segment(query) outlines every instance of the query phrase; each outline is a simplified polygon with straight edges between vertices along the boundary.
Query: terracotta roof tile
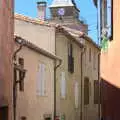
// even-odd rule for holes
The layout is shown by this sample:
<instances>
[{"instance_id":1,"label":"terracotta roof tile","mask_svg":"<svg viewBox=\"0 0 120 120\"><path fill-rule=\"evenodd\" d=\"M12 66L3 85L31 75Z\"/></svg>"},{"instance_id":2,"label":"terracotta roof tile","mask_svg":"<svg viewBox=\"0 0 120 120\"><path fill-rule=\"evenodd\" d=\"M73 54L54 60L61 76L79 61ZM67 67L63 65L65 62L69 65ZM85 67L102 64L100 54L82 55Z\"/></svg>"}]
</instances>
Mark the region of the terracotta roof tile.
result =
<instances>
[{"instance_id":1,"label":"terracotta roof tile","mask_svg":"<svg viewBox=\"0 0 120 120\"><path fill-rule=\"evenodd\" d=\"M54 23L50 23L46 21L43 21L38 19L34 19L30 17L19 14L15 14L15 19L21 20L35 24L43 25L51 27L55 27L56 29L60 29L65 31L65 32L69 34L67 35L73 36L78 42L78 38L82 37L89 41L90 42L98 48L100 47L86 34L85 33L78 30L74 29L64 26Z\"/></svg>"},{"instance_id":2,"label":"terracotta roof tile","mask_svg":"<svg viewBox=\"0 0 120 120\"><path fill-rule=\"evenodd\" d=\"M15 19L21 20L32 23L42 25L51 26L48 22L37 19L32 18L30 17L19 14L15 14Z\"/></svg>"}]
</instances>

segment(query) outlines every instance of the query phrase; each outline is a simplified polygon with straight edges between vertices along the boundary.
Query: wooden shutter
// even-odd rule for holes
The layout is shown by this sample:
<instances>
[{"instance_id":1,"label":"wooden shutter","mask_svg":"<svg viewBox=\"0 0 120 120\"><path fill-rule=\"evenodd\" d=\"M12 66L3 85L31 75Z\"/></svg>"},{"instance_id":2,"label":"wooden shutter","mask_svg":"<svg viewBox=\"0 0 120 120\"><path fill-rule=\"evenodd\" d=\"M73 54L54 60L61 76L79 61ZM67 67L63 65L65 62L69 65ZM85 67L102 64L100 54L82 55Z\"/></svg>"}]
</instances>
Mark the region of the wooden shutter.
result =
<instances>
[{"instance_id":1,"label":"wooden shutter","mask_svg":"<svg viewBox=\"0 0 120 120\"><path fill-rule=\"evenodd\" d=\"M99 100L99 81L98 80L94 80L94 104L98 104Z\"/></svg>"},{"instance_id":2,"label":"wooden shutter","mask_svg":"<svg viewBox=\"0 0 120 120\"><path fill-rule=\"evenodd\" d=\"M64 98L65 98L66 94L66 83L65 76L65 72L61 72L61 97Z\"/></svg>"},{"instance_id":3,"label":"wooden shutter","mask_svg":"<svg viewBox=\"0 0 120 120\"><path fill-rule=\"evenodd\" d=\"M45 95L45 65L43 64L39 64L38 76L37 81L37 91L38 95L43 96Z\"/></svg>"},{"instance_id":4,"label":"wooden shutter","mask_svg":"<svg viewBox=\"0 0 120 120\"><path fill-rule=\"evenodd\" d=\"M88 105L89 103L89 78L85 77L84 82L84 105Z\"/></svg>"},{"instance_id":5,"label":"wooden shutter","mask_svg":"<svg viewBox=\"0 0 120 120\"><path fill-rule=\"evenodd\" d=\"M78 104L79 98L79 93L78 82L75 82L75 108L78 108L79 102Z\"/></svg>"},{"instance_id":6,"label":"wooden shutter","mask_svg":"<svg viewBox=\"0 0 120 120\"><path fill-rule=\"evenodd\" d=\"M91 62L91 48L89 48L89 62Z\"/></svg>"},{"instance_id":7,"label":"wooden shutter","mask_svg":"<svg viewBox=\"0 0 120 120\"><path fill-rule=\"evenodd\" d=\"M68 46L68 71L71 73L75 72L74 71L74 62L73 51L73 47L71 43L69 43Z\"/></svg>"}]
</instances>

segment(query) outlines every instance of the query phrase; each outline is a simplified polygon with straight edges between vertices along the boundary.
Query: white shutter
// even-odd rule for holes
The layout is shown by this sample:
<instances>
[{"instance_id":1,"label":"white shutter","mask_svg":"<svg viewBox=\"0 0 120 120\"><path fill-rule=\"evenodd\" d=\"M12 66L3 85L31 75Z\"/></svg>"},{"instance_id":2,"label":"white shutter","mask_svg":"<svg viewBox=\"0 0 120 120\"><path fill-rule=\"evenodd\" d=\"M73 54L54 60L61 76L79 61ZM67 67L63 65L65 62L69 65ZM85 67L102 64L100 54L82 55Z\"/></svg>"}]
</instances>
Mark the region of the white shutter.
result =
<instances>
[{"instance_id":1,"label":"white shutter","mask_svg":"<svg viewBox=\"0 0 120 120\"><path fill-rule=\"evenodd\" d=\"M44 96L45 94L45 65L43 64L39 64L38 76L37 81L37 94L41 96Z\"/></svg>"},{"instance_id":2,"label":"white shutter","mask_svg":"<svg viewBox=\"0 0 120 120\"><path fill-rule=\"evenodd\" d=\"M42 69L41 67L42 71L42 96L45 96L45 66L46 65L42 64Z\"/></svg>"},{"instance_id":3,"label":"white shutter","mask_svg":"<svg viewBox=\"0 0 120 120\"><path fill-rule=\"evenodd\" d=\"M78 82L75 82L75 87L74 85L75 89L74 87L75 91L75 108L78 108L78 102L79 98L77 97L79 97L79 93Z\"/></svg>"},{"instance_id":4,"label":"white shutter","mask_svg":"<svg viewBox=\"0 0 120 120\"><path fill-rule=\"evenodd\" d=\"M66 83L65 76L65 72L61 72L61 97L64 98L65 98L66 94Z\"/></svg>"}]
</instances>

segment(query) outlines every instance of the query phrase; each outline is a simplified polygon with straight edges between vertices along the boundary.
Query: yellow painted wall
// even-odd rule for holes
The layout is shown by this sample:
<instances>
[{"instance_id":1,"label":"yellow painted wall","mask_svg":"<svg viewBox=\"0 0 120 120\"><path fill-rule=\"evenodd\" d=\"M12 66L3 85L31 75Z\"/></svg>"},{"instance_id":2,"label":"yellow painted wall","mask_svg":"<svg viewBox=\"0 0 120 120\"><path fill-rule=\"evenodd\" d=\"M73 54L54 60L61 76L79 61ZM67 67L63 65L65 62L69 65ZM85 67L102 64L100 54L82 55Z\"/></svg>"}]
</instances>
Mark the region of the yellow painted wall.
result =
<instances>
[{"instance_id":1,"label":"yellow painted wall","mask_svg":"<svg viewBox=\"0 0 120 120\"><path fill-rule=\"evenodd\" d=\"M71 120L80 119L80 103L79 106L76 110L75 105L74 89L74 85L75 81L77 81L79 85L79 102L80 100L80 91L81 75L81 67L80 63L81 63L80 59L81 49L77 44L71 41L73 45L73 49L74 63L74 73L72 74L68 72L68 42L70 42L70 39L69 39L62 34L59 33L55 36L57 36L56 43L56 55L60 56L61 57L63 61L61 66L60 67L57 72L57 113L58 115L63 114L65 114L65 119L67 120ZM60 93L60 85L61 75L60 77L61 72L65 72L66 86L66 97L65 99L61 98Z\"/></svg>"},{"instance_id":2,"label":"yellow painted wall","mask_svg":"<svg viewBox=\"0 0 120 120\"><path fill-rule=\"evenodd\" d=\"M81 116L80 111L81 113L81 54L82 50L77 44L66 37L62 34L59 33L55 36L57 36L56 43L56 55L61 57L63 61L61 66L60 67L57 72L57 113L58 115L63 114L65 114L65 119L68 120L72 120L76 119L80 120ZM85 53L83 56L83 74L82 91L82 120L87 120L91 119L94 120L98 119L98 105L94 104L94 80L98 80L98 54L99 50L90 42L86 40L85 39L85 43L86 49ZM74 73L72 74L68 72L68 42L70 42L71 41L73 45L74 67ZM88 77L90 81L90 91L89 95L90 95L89 105L84 105L84 77ZM66 86L67 90L66 97L65 99L62 99L60 95L60 82L61 78L60 74L61 72L65 72ZM76 81L78 81L79 85L79 106L76 110L75 106L74 87L75 80ZM89 48L91 48L91 62L89 62ZM93 55L95 51L95 60L92 59L94 59ZM93 65L94 63L95 65L95 66Z\"/></svg>"},{"instance_id":3,"label":"yellow painted wall","mask_svg":"<svg viewBox=\"0 0 120 120\"><path fill-rule=\"evenodd\" d=\"M39 25L28 22L27 22L20 20L15 19L15 35L16 33L19 37L20 36L25 39L28 40L41 48L42 48L49 52L54 54L55 52L55 28L46 26L44 25Z\"/></svg>"},{"instance_id":4,"label":"yellow painted wall","mask_svg":"<svg viewBox=\"0 0 120 120\"><path fill-rule=\"evenodd\" d=\"M44 113L45 114L53 114L54 96L53 98L54 92L54 61L49 58L46 57L41 54L38 53L26 47L23 47L18 56L24 58L24 68L27 70L24 84L24 92L20 92L18 88L17 109L17 120L19 120L21 116L26 116L28 120L43 120ZM46 66L46 77L45 81L46 95L44 96L38 96L36 91L37 89L37 77L38 67L39 63L44 63Z\"/></svg>"}]
</instances>

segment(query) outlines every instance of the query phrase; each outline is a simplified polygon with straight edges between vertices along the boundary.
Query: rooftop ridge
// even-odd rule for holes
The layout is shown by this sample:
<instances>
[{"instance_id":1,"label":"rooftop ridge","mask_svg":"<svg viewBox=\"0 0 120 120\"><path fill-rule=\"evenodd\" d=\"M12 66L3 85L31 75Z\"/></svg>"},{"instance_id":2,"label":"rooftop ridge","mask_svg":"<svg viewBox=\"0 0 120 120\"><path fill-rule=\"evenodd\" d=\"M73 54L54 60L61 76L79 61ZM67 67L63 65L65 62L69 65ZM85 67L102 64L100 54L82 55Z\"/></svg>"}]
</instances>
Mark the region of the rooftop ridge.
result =
<instances>
[{"instance_id":1,"label":"rooftop ridge","mask_svg":"<svg viewBox=\"0 0 120 120\"><path fill-rule=\"evenodd\" d=\"M41 25L50 26L52 25L47 22L42 20L41 20L29 17L30 16L27 16L20 14L15 13L14 18L17 19L21 20L32 23L38 24Z\"/></svg>"}]
</instances>

